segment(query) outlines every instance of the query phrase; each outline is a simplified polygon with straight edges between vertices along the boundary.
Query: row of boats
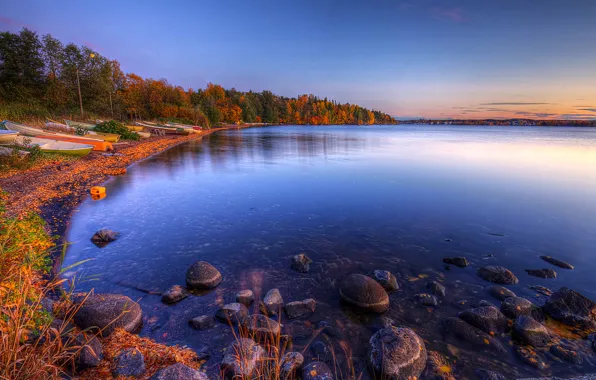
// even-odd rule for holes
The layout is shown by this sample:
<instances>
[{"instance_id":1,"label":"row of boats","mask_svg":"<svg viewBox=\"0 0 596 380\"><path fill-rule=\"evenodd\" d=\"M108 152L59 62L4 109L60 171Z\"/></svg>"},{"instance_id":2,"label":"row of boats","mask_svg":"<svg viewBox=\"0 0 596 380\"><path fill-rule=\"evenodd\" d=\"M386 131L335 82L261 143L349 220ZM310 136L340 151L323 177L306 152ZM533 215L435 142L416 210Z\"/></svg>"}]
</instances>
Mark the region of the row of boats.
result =
<instances>
[{"instance_id":1,"label":"row of boats","mask_svg":"<svg viewBox=\"0 0 596 380\"><path fill-rule=\"evenodd\" d=\"M12 145L16 144L29 148L36 146L46 153L58 153L77 156L84 156L93 151L108 151L113 150L113 144L119 141L121 135L95 131L96 124L79 122L67 120L63 123L48 119L45 124L45 128L38 128L27 125L6 120L0 122L0 145ZM200 132L202 127L173 123L160 124L142 121L138 121L133 125L126 126L129 130L137 134L142 138L148 138L152 135L166 135L170 134L185 135ZM83 130L85 135L74 134Z\"/></svg>"}]
</instances>

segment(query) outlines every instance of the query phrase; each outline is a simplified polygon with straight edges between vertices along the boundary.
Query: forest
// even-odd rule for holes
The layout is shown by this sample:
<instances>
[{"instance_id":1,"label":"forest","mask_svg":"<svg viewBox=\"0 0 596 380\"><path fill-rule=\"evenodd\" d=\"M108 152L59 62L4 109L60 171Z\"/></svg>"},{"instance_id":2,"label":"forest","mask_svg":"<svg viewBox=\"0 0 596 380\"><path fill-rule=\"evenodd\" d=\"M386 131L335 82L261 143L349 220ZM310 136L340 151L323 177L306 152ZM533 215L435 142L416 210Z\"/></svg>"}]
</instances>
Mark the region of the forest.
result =
<instances>
[{"instance_id":1,"label":"forest","mask_svg":"<svg viewBox=\"0 0 596 380\"><path fill-rule=\"evenodd\" d=\"M123 73L118 61L109 59L86 46L78 46L72 43L65 44L48 34L41 36L25 27L18 33L0 32L0 117L13 119L17 121L29 118L40 118L65 116L87 119L103 116L121 120L146 119L192 121L195 125L212 126L224 123L310 124L314 125L339 124L367 125L374 124L394 124L395 120L391 116L375 110L369 110L353 104L340 104L332 100L322 99L312 95L303 95L293 98L274 95L271 91L255 92L243 92L210 83L205 88L187 89L171 84L165 79L144 78L133 73ZM84 113L80 111L77 81L80 85L80 92Z\"/></svg>"}]
</instances>

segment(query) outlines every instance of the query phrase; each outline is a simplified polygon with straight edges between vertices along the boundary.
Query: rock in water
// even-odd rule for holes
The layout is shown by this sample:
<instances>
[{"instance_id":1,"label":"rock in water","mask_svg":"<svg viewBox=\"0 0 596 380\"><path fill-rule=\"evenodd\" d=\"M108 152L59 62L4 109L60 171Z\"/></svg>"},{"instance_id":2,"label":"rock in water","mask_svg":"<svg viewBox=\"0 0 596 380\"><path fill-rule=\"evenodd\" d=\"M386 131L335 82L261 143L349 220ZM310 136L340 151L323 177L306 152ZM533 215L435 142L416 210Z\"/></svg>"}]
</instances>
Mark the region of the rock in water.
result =
<instances>
[{"instance_id":1,"label":"rock in water","mask_svg":"<svg viewBox=\"0 0 596 380\"><path fill-rule=\"evenodd\" d=\"M397 379L403 379L418 378L426 366L427 357L427 353L425 345L422 339L412 330L408 328L387 327L376 332L370 339L369 344L368 360L370 365L374 372L384 378Z\"/></svg>"},{"instance_id":2,"label":"rock in water","mask_svg":"<svg viewBox=\"0 0 596 380\"><path fill-rule=\"evenodd\" d=\"M246 329L248 333L258 341L264 341L273 342L280 333L281 329L280 324L264 315L260 314L254 314L249 316L241 321L241 326Z\"/></svg>"},{"instance_id":3,"label":"rock in water","mask_svg":"<svg viewBox=\"0 0 596 380\"><path fill-rule=\"evenodd\" d=\"M263 348L251 339L245 338L240 338L233 342L227 349L221 364L222 370L233 377L244 378L250 378L264 354Z\"/></svg>"},{"instance_id":4,"label":"rock in water","mask_svg":"<svg viewBox=\"0 0 596 380\"><path fill-rule=\"evenodd\" d=\"M500 310L493 306L485 306L464 311L459 313L458 317L473 326L491 335L503 333L509 330L509 324L507 319Z\"/></svg>"},{"instance_id":5,"label":"rock in water","mask_svg":"<svg viewBox=\"0 0 596 380\"><path fill-rule=\"evenodd\" d=\"M423 373L422 378L432 380L456 380L452 375L452 369L450 364L448 360L439 353L435 351L428 351L428 356L426 368Z\"/></svg>"},{"instance_id":6,"label":"rock in water","mask_svg":"<svg viewBox=\"0 0 596 380\"><path fill-rule=\"evenodd\" d=\"M478 368L480 369L475 369L475 373L479 380L506 380L505 376L499 373L493 371L482 369Z\"/></svg>"},{"instance_id":7,"label":"rock in water","mask_svg":"<svg viewBox=\"0 0 596 380\"><path fill-rule=\"evenodd\" d=\"M167 304L172 304L177 302L187 297L189 293L185 288L179 285L175 285L170 288L164 293L163 292L161 301Z\"/></svg>"},{"instance_id":8,"label":"rock in water","mask_svg":"<svg viewBox=\"0 0 596 380\"><path fill-rule=\"evenodd\" d=\"M378 282L367 276L359 274L349 274L342 282L340 286L340 295L343 301L371 312L381 313L387 310L389 306L389 297L386 291Z\"/></svg>"},{"instance_id":9,"label":"rock in water","mask_svg":"<svg viewBox=\"0 0 596 380\"><path fill-rule=\"evenodd\" d=\"M583 360L581 356L575 351L569 350L559 345L554 345L550 347L550 353L559 358L560 359L564 360L573 364L581 364Z\"/></svg>"},{"instance_id":10,"label":"rock in water","mask_svg":"<svg viewBox=\"0 0 596 380\"><path fill-rule=\"evenodd\" d=\"M204 261L197 261L188 268L186 275L186 282L189 288L194 289L210 289L216 287L222 280L221 273L214 267L210 264Z\"/></svg>"},{"instance_id":11,"label":"rock in water","mask_svg":"<svg viewBox=\"0 0 596 380\"><path fill-rule=\"evenodd\" d=\"M438 300L436 296L425 293L420 293L422 294L416 294L415 297L416 299L421 305L426 306L437 306L438 304Z\"/></svg>"},{"instance_id":12,"label":"rock in water","mask_svg":"<svg viewBox=\"0 0 596 380\"><path fill-rule=\"evenodd\" d=\"M316 361L310 363L303 368L302 373L302 380L336 380L332 372L328 366L322 362Z\"/></svg>"},{"instance_id":13,"label":"rock in water","mask_svg":"<svg viewBox=\"0 0 596 380\"><path fill-rule=\"evenodd\" d=\"M155 373L150 379L151 380L209 380L209 377L203 373L195 370L181 363L178 363L162 369Z\"/></svg>"},{"instance_id":14,"label":"rock in water","mask_svg":"<svg viewBox=\"0 0 596 380\"><path fill-rule=\"evenodd\" d=\"M514 350L518 357L525 363L533 367L541 370L546 368L546 365L542 357L538 355L536 351L528 347L522 346L515 346Z\"/></svg>"},{"instance_id":15,"label":"rock in water","mask_svg":"<svg viewBox=\"0 0 596 380\"><path fill-rule=\"evenodd\" d=\"M303 317L308 316L314 312L316 307L316 300L312 299L307 299L303 301L299 301L291 302L285 305L285 309L286 313L290 319Z\"/></svg>"},{"instance_id":16,"label":"rock in water","mask_svg":"<svg viewBox=\"0 0 596 380\"><path fill-rule=\"evenodd\" d=\"M242 290L236 294L236 301L239 303L243 304L248 307L249 306L253 303L255 298L252 290L245 289L247 290Z\"/></svg>"},{"instance_id":17,"label":"rock in water","mask_svg":"<svg viewBox=\"0 0 596 380\"><path fill-rule=\"evenodd\" d=\"M94 328L98 328L103 336L108 336L117 328L122 328L129 332L133 332L139 329L142 323L142 309L138 304L126 296L115 294L95 294L86 298L82 304L83 298L76 303L80 306L73 319L76 325L82 329Z\"/></svg>"},{"instance_id":18,"label":"rock in water","mask_svg":"<svg viewBox=\"0 0 596 380\"><path fill-rule=\"evenodd\" d=\"M446 336L453 336L463 341L493 349L500 352L505 352L505 349L500 342L495 339L490 335L479 329L472 326L466 322L458 318L452 317L448 317L443 320L443 328Z\"/></svg>"},{"instance_id":19,"label":"rock in water","mask_svg":"<svg viewBox=\"0 0 596 380\"><path fill-rule=\"evenodd\" d=\"M509 297L502 302L501 307L501 312L508 317L514 319L522 315L531 315L534 305L528 300L524 298L520 297Z\"/></svg>"},{"instance_id":20,"label":"rock in water","mask_svg":"<svg viewBox=\"0 0 596 380\"><path fill-rule=\"evenodd\" d=\"M225 323L229 323L233 325L236 325L247 317L249 313L247 308L243 304L237 303L231 303L225 305L217 311L216 316L219 320Z\"/></svg>"},{"instance_id":21,"label":"rock in water","mask_svg":"<svg viewBox=\"0 0 596 380\"><path fill-rule=\"evenodd\" d=\"M131 348L124 351L117 356L116 361L116 367L113 372L114 377L123 376L138 376L145 372L145 366L144 357L142 353L136 348Z\"/></svg>"},{"instance_id":22,"label":"rock in water","mask_svg":"<svg viewBox=\"0 0 596 380\"><path fill-rule=\"evenodd\" d=\"M202 315L189 320L189 325L195 329L200 330L208 329L209 328L214 326L215 325L215 321L213 317L214 316L206 315Z\"/></svg>"},{"instance_id":23,"label":"rock in water","mask_svg":"<svg viewBox=\"0 0 596 380\"><path fill-rule=\"evenodd\" d=\"M479 269L477 272L479 276L487 281L499 284L511 285L519 282L518 278L509 270L500 266L496 266L490 265Z\"/></svg>"},{"instance_id":24,"label":"rock in water","mask_svg":"<svg viewBox=\"0 0 596 380\"><path fill-rule=\"evenodd\" d=\"M540 256L541 259L549 263L564 269L574 269L574 266L563 261L553 258L549 256Z\"/></svg>"},{"instance_id":25,"label":"rock in water","mask_svg":"<svg viewBox=\"0 0 596 380\"><path fill-rule=\"evenodd\" d=\"M280 371L283 379L290 378L297 373L304 363L304 359L303 355L298 352L287 352L283 355L280 367Z\"/></svg>"},{"instance_id":26,"label":"rock in water","mask_svg":"<svg viewBox=\"0 0 596 380\"><path fill-rule=\"evenodd\" d=\"M284 306L284 302L282 297L278 289L272 289L268 291L263 299L263 303L266 309L267 314L275 316L279 314Z\"/></svg>"},{"instance_id":27,"label":"rock in water","mask_svg":"<svg viewBox=\"0 0 596 380\"><path fill-rule=\"evenodd\" d=\"M322 341L319 340L311 344L310 350L315 360L326 362L330 361L332 358L332 354L330 349L328 345Z\"/></svg>"},{"instance_id":28,"label":"rock in water","mask_svg":"<svg viewBox=\"0 0 596 380\"><path fill-rule=\"evenodd\" d=\"M310 263L314 262L305 254L303 252L292 257L292 259L291 268L301 273L305 273L309 272L310 268Z\"/></svg>"},{"instance_id":29,"label":"rock in water","mask_svg":"<svg viewBox=\"0 0 596 380\"><path fill-rule=\"evenodd\" d=\"M536 277L547 279L556 279L557 274L554 270L550 269L546 269L530 270L526 269L525 271L530 275Z\"/></svg>"},{"instance_id":30,"label":"rock in water","mask_svg":"<svg viewBox=\"0 0 596 380\"><path fill-rule=\"evenodd\" d=\"M468 261L465 257L455 257L453 258L443 258L443 262L447 264L458 266L458 267L462 268L466 267L470 265Z\"/></svg>"},{"instance_id":31,"label":"rock in water","mask_svg":"<svg viewBox=\"0 0 596 380\"><path fill-rule=\"evenodd\" d=\"M562 322L568 325L578 327L585 329L596 329L596 303L573 290L563 287L557 291L548 299L542 309L554 319Z\"/></svg>"},{"instance_id":32,"label":"rock in water","mask_svg":"<svg viewBox=\"0 0 596 380\"><path fill-rule=\"evenodd\" d=\"M398 286L397 280L393 274L388 271L384 270L375 270L372 277L388 292L394 291L399 289L399 284Z\"/></svg>"},{"instance_id":33,"label":"rock in water","mask_svg":"<svg viewBox=\"0 0 596 380\"><path fill-rule=\"evenodd\" d=\"M535 347L544 347L551 341L551 337L546 327L529 316L523 315L517 318L513 326L513 330L512 334L513 338L525 344L528 344Z\"/></svg>"},{"instance_id":34,"label":"rock in water","mask_svg":"<svg viewBox=\"0 0 596 380\"><path fill-rule=\"evenodd\" d=\"M91 238L91 242L97 246L101 248L114 241L118 238L120 234L111 230L107 229L101 229L94 234Z\"/></svg>"},{"instance_id":35,"label":"rock in water","mask_svg":"<svg viewBox=\"0 0 596 380\"><path fill-rule=\"evenodd\" d=\"M444 286L436 281L432 281L428 283L427 284L427 289L431 290L434 294L438 296L445 297L446 293L446 290Z\"/></svg>"},{"instance_id":36,"label":"rock in water","mask_svg":"<svg viewBox=\"0 0 596 380\"><path fill-rule=\"evenodd\" d=\"M512 297L516 297L516 294L510 290L504 287L498 285L494 285L487 288L488 293L495 298L501 301L505 300L507 298Z\"/></svg>"}]
</instances>

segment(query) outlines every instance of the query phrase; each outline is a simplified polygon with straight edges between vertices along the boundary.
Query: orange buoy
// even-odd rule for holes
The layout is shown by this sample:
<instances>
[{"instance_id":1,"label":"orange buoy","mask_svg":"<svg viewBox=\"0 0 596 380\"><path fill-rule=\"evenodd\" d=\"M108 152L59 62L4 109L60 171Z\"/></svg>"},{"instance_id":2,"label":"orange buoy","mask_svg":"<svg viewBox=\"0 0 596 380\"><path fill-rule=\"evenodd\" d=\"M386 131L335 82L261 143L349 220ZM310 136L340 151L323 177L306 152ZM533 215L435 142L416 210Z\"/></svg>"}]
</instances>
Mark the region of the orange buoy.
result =
<instances>
[{"instance_id":1,"label":"orange buoy","mask_svg":"<svg viewBox=\"0 0 596 380\"><path fill-rule=\"evenodd\" d=\"M90 189L90 194L93 196L99 196L104 195L105 197L106 191L105 187L95 186Z\"/></svg>"}]
</instances>

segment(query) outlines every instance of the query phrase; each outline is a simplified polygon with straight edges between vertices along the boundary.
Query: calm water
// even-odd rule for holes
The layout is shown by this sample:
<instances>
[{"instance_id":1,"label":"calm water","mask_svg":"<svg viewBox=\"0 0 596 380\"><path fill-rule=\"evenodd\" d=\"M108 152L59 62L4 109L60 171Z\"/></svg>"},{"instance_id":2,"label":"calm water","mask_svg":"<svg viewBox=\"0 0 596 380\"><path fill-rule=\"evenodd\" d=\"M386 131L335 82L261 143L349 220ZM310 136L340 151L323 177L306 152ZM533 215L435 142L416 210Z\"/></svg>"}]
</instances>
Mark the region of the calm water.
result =
<instances>
[{"instance_id":1,"label":"calm water","mask_svg":"<svg viewBox=\"0 0 596 380\"><path fill-rule=\"evenodd\" d=\"M438 325L442 317L453 316L482 299L499 304L484 291L488 285L474 273L479 266L490 264L506 265L521 281L510 289L538 304L545 302L528 286L543 285L555 290L566 285L596 300L596 130L569 128L529 128L418 126L378 127L297 127L287 126L222 132L177 147L131 167L125 176L112 179L107 185L108 197L101 201L85 201L74 215L68 238L71 244L65 265L89 258L95 259L77 268L78 289L124 293L139 301L146 315L142 334L161 341L199 348L208 344L214 357L207 363L213 369L221 357L221 348L234 339L228 327L221 324L208 331L193 331L187 324L188 319L203 314L214 314L221 302L233 302L235 292L247 287L262 295L272 287L279 287L286 302L312 297L318 301L317 311L309 320L285 323L286 330L295 336L295 346L302 351L310 339L314 324L323 319L342 327L355 357L357 371L364 370L365 343L380 326L379 317L359 315L340 305L337 287L340 278L352 272L365 273L375 269L386 269L395 273L403 289L390 295L392 308L384 315L416 330L431 348L457 360L456 374L465 379L476 366L491 367L511 377L539 374L516 358L511 350L505 355L479 350L456 341L444 341ZM192 297L170 307L160 303L160 297L137 290L162 291L175 284L183 284L187 267L197 260L206 260L221 270L225 280L216 290L205 295ZM412 295L425 291L426 282L439 278L447 287L447 295L434 310L415 305ZM572 272L557 268L557 280L544 280L528 276L523 270L551 267L537 257L546 253L576 265ZM581 367L560 363L545 353L549 368L541 374L564 374L596 371L594 358L586 357ZM100 249L88 240L101 227L122 232L120 240ZM290 256L304 250L314 261L310 274L299 274L289 269ZM473 265L464 269L443 267L441 257L465 255ZM589 356L586 342L567 342ZM337 351L339 342L330 341Z\"/></svg>"}]
</instances>

